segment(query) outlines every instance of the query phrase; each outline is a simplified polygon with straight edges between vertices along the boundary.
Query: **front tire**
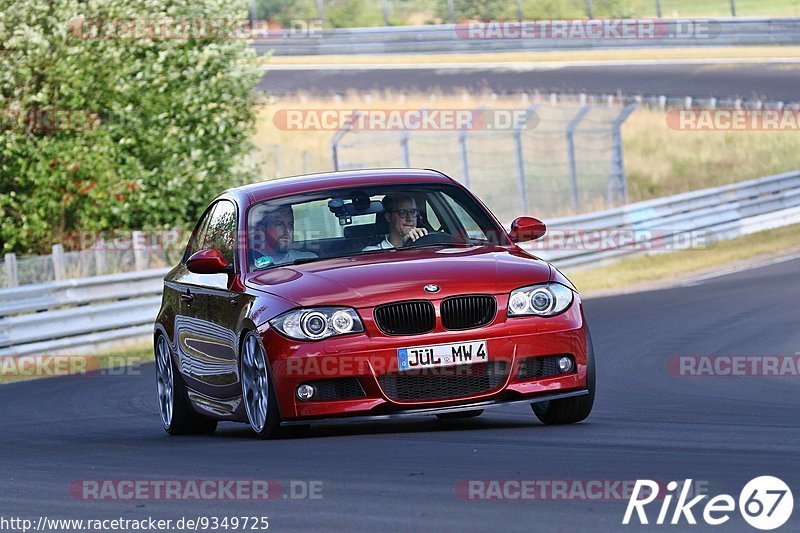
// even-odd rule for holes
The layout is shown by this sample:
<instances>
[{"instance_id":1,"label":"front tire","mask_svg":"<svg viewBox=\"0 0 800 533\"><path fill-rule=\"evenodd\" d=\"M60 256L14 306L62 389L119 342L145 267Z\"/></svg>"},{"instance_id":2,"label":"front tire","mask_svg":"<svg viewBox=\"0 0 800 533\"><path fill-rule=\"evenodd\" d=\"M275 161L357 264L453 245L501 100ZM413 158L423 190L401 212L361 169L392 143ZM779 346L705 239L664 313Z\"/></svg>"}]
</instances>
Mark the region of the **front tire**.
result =
<instances>
[{"instance_id":1,"label":"front tire","mask_svg":"<svg viewBox=\"0 0 800 533\"><path fill-rule=\"evenodd\" d=\"M591 412L595 396L595 363L593 346L588 326L586 329L587 387L589 394L575 397L536 403L531 404L532 409L539 420L545 424L554 425L577 423L587 418Z\"/></svg>"},{"instance_id":2,"label":"front tire","mask_svg":"<svg viewBox=\"0 0 800 533\"><path fill-rule=\"evenodd\" d=\"M157 388L160 414L163 426L166 432L171 435L202 434L210 434L216 430L218 422L200 415L193 410L188 399L186 386L180 374L174 364L169 343L164 335L160 334L157 338L155 347Z\"/></svg>"},{"instance_id":3,"label":"front tire","mask_svg":"<svg viewBox=\"0 0 800 533\"><path fill-rule=\"evenodd\" d=\"M262 439L272 438L278 436L280 427L280 418L275 391L267 364L265 351L257 334L250 331L245 337L242 346L240 356L240 372L242 388L242 395L249 424L258 437Z\"/></svg>"}]
</instances>

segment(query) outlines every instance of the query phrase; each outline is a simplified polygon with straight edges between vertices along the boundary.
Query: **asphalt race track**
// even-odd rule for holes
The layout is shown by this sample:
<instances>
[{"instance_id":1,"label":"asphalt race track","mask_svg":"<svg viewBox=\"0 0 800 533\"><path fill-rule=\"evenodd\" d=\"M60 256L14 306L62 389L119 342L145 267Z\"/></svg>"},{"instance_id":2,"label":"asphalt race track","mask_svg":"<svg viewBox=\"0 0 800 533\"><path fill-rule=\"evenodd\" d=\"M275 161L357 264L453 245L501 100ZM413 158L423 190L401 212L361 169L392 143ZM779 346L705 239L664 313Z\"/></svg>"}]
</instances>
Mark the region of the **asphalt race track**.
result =
<instances>
[{"instance_id":1,"label":"asphalt race track","mask_svg":"<svg viewBox=\"0 0 800 533\"><path fill-rule=\"evenodd\" d=\"M477 419L446 422L424 419L418 422L331 426L313 429L308 439L257 441L243 425L223 424L214 436L172 438L162 431L156 407L153 364L143 365L140 375L57 378L0 386L0 402L4 415L0 425L0 470L4 516L84 518L268 515L271 529L415 530L500 531L566 531L622 531L639 527L621 525L625 501L462 501L454 492L459 480L628 480L643 478L666 481L690 478L706 482L711 495L727 493L737 498L746 481L761 475L777 475L795 490L795 503L800 499L800 377L677 377L667 374L665 363L672 355L790 355L799 352L800 260L796 259L703 281L693 286L590 300L585 305L598 356L598 397L593 414L586 422L568 427L546 427L537 422L527 405L494 410ZM69 485L79 479L184 479L188 478L261 479L323 481L322 500L234 501L83 501L70 496ZM753 531L736 511L721 531ZM715 529L683 524L655 529L673 531ZM782 531L799 531L800 513L798 509ZM648 508L653 521L658 509Z\"/></svg>"},{"instance_id":2,"label":"asphalt race track","mask_svg":"<svg viewBox=\"0 0 800 533\"><path fill-rule=\"evenodd\" d=\"M487 69L446 69L442 68L388 69L336 69L278 70L268 71L260 81L259 89L278 96L295 93L300 90L314 94L344 93L349 90L368 91L394 91L447 92L465 89L472 92L489 91L500 93L515 93L527 91L559 92L600 94L663 95L670 97L727 98L762 99L771 101L800 102L800 86L797 82L800 66L796 64L659 64L655 65L611 65L547 67L543 66L532 70L507 68Z\"/></svg>"}]
</instances>

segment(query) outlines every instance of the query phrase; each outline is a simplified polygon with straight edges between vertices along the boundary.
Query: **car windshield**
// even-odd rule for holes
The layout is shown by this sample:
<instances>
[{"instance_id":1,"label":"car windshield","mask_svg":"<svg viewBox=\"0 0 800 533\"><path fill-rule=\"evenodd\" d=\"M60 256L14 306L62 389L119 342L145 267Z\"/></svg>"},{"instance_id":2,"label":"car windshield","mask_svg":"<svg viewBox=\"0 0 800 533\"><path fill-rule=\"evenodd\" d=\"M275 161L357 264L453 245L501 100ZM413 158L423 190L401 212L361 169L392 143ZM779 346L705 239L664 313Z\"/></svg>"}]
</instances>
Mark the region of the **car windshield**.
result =
<instances>
[{"instance_id":1,"label":"car windshield","mask_svg":"<svg viewBox=\"0 0 800 533\"><path fill-rule=\"evenodd\" d=\"M437 184L433 185L398 185L334 190L279 198L254 204L248 211L248 270L257 270L330 258L399 251L429 246L481 246L505 243L504 232L467 191L452 185Z\"/></svg>"}]
</instances>

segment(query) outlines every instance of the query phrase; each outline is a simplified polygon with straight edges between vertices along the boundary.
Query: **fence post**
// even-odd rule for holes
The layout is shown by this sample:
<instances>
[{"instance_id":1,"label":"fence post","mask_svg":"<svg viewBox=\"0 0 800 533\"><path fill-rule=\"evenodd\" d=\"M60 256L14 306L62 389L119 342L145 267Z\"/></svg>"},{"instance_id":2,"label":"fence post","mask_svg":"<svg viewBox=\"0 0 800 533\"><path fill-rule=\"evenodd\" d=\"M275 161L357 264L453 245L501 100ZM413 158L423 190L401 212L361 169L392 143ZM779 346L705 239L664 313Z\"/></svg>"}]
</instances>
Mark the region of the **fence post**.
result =
<instances>
[{"instance_id":1,"label":"fence post","mask_svg":"<svg viewBox=\"0 0 800 533\"><path fill-rule=\"evenodd\" d=\"M583 119L590 109L589 105L584 105L568 123L566 132L569 169L572 194L572 198L573 208L578 212L580 208L580 197L577 178L577 172L575 155L574 136L574 131L578 124Z\"/></svg>"},{"instance_id":2,"label":"fence post","mask_svg":"<svg viewBox=\"0 0 800 533\"><path fill-rule=\"evenodd\" d=\"M19 286L18 285L17 259L15 253L6 253L4 257L4 261L6 274L6 286L10 288Z\"/></svg>"},{"instance_id":3,"label":"fence post","mask_svg":"<svg viewBox=\"0 0 800 533\"><path fill-rule=\"evenodd\" d=\"M54 244L52 247L52 259L53 263L55 280L58 281L66 278L64 251L62 244Z\"/></svg>"},{"instance_id":4,"label":"fence post","mask_svg":"<svg viewBox=\"0 0 800 533\"><path fill-rule=\"evenodd\" d=\"M528 209L528 203L527 188L524 157L522 143L522 129L527 124L537 108L537 104L533 104L527 108L524 119L521 123L514 124L514 134L517 162L521 208L521 214L525 214Z\"/></svg>"},{"instance_id":5,"label":"fence post","mask_svg":"<svg viewBox=\"0 0 800 533\"><path fill-rule=\"evenodd\" d=\"M628 193L627 180L624 165L623 150L621 134L621 126L628 117L638 108L638 104L630 104L623 109L614 121L612 125L612 132L613 146L611 175L609 181L607 204L610 208L614 202L612 190L612 185L615 180L617 181L622 198L622 202L626 203L628 199Z\"/></svg>"},{"instance_id":6,"label":"fence post","mask_svg":"<svg viewBox=\"0 0 800 533\"><path fill-rule=\"evenodd\" d=\"M281 146L276 144L274 147L275 169L275 177L279 179L282 175L281 166L282 168L281 151Z\"/></svg>"},{"instance_id":7,"label":"fence post","mask_svg":"<svg viewBox=\"0 0 800 533\"><path fill-rule=\"evenodd\" d=\"M389 15L390 7L388 4L388 0L380 0L383 22L384 26L389 26Z\"/></svg>"},{"instance_id":8,"label":"fence post","mask_svg":"<svg viewBox=\"0 0 800 533\"><path fill-rule=\"evenodd\" d=\"M586 12L587 18L591 19L593 18L592 11L592 0L586 0Z\"/></svg>"},{"instance_id":9,"label":"fence post","mask_svg":"<svg viewBox=\"0 0 800 533\"><path fill-rule=\"evenodd\" d=\"M147 266L147 259L143 246L145 242L145 237L143 231L132 231L132 245L134 253L135 270L140 271L145 270Z\"/></svg>"},{"instance_id":10,"label":"fence post","mask_svg":"<svg viewBox=\"0 0 800 533\"><path fill-rule=\"evenodd\" d=\"M105 274L106 270L106 247L105 240L101 238L95 242L94 247L94 251L96 274L99 275Z\"/></svg>"},{"instance_id":11,"label":"fence post","mask_svg":"<svg viewBox=\"0 0 800 533\"><path fill-rule=\"evenodd\" d=\"M410 168L410 161L409 146L408 146L410 135L410 131L405 129L400 140L401 156L402 166L405 168Z\"/></svg>"},{"instance_id":12,"label":"fence post","mask_svg":"<svg viewBox=\"0 0 800 533\"><path fill-rule=\"evenodd\" d=\"M334 170L336 171L340 170L339 149L339 144L342 139L350 130L354 121L361 115L360 111L355 110L348 120L345 123L334 135L330 142L331 158Z\"/></svg>"},{"instance_id":13,"label":"fence post","mask_svg":"<svg viewBox=\"0 0 800 533\"><path fill-rule=\"evenodd\" d=\"M448 21L451 23L455 23L454 2L454 0L447 0Z\"/></svg>"},{"instance_id":14,"label":"fence post","mask_svg":"<svg viewBox=\"0 0 800 533\"><path fill-rule=\"evenodd\" d=\"M731 16L735 17L736 15L736 9L735 0L730 0L730 8Z\"/></svg>"},{"instance_id":15,"label":"fence post","mask_svg":"<svg viewBox=\"0 0 800 533\"><path fill-rule=\"evenodd\" d=\"M469 166L466 130L462 129L459 134L459 144L460 146L462 181L465 187L469 188L470 184L470 179Z\"/></svg>"},{"instance_id":16,"label":"fence post","mask_svg":"<svg viewBox=\"0 0 800 533\"><path fill-rule=\"evenodd\" d=\"M662 18L662 13L661 0L656 0L656 6L657 18Z\"/></svg>"},{"instance_id":17,"label":"fence post","mask_svg":"<svg viewBox=\"0 0 800 533\"><path fill-rule=\"evenodd\" d=\"M339 170L338 144L338 140L334 138L331 142L331 159L334 172Z\"/></svg>"}]
</instances>

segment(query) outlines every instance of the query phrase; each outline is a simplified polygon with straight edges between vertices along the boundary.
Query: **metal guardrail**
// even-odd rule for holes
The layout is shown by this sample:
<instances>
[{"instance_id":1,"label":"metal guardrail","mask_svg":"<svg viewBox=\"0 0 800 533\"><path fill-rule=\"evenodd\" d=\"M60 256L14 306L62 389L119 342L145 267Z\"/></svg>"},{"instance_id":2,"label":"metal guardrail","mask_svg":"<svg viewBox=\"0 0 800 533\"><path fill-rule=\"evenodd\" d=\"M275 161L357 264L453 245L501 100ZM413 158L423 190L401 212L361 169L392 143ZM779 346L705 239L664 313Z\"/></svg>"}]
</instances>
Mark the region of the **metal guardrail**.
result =
<instances>
[{"instance_id":1,"label":"metal guardrail","mask_svg":"<svg viewBox=\"0 0 800 533\"><path fill-rule=\"evenodd\" d=\"M155 269L123 274L117 274L24 286L0 290L0 357L44 353L144 335L151 333L155 316L161 300L162 280L168 269Z\"/></svg>"},{"instance_id":2,"label":"metal guardrail","mask_svg":"<svg viewBox=\"0 0 800 533\"><path fill-rule=\"evenodd\" d=\"M566 238L577 234L585 243L594 231L624 230L637 238L639 245L623 245L602 247L581 246L550 251L536 248L536 242L525 247L559 266L583 265L639 253L654 253L685 248L681 243L686 235L700 233L705 237L721 240L800 222L800 170L786 173L632 204L613 209L575 216L547 220L548 229L552 234L558 232Z\"/></svg>"},{"instance_id":3,"label":"metal guardrail","mask_svg":"<svg viewBox=\"0 0 800 533\"><path fill-rule=\"evenodd\" d=\"M418 26L396 26L326 30L297 34L289 30L253 41L258 54L271 52L275 55L392 54L510 51L537 51L544 50L637 47L641 48L656 47L756 45L800 45L800 18L729 18L711 19L641 19L654 24L653 36L642 38L604 38L598 39L576 37L548 38L469 38L467 23ZM560 22L567 24L575 21L548 21L551 25ZM697 30L693 25L703 24L702 31ZM523 21L534 24L538 21ZM511 25L515 21L505 21Z\"/></svg>"},{"instance_id":4,"label":"metal guardrail","mask_svg":"<svg viewBox=\"0 0 800 533\"><path fill-rule=\"evenodd\" d=\"M628 205L619 208L576 216L547 220L550 231L635 230L645 236L652 247L606 247L547 251L528 244L528 249L560 266L584 265L608 261L626 255L657 252L667 249L661 245L690 232L701 231L718 239L725 239L800 222L800 170L787 173ZM0 357L45 353L152 334L152 324L160 304L160 296L165 268L145 271L55 282L0 290Z\"/></svg>"}]
</instances>

